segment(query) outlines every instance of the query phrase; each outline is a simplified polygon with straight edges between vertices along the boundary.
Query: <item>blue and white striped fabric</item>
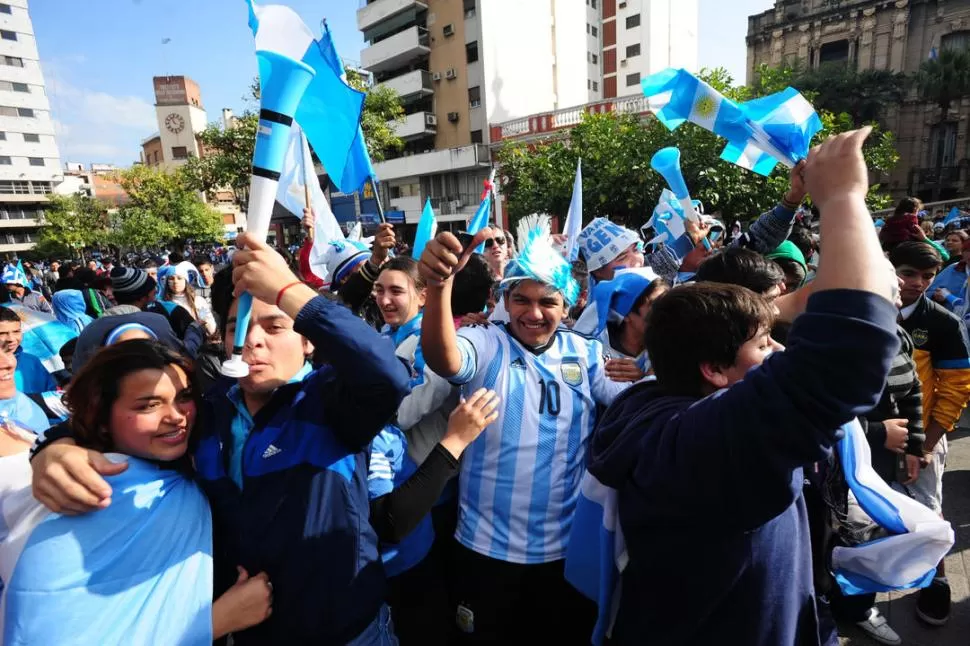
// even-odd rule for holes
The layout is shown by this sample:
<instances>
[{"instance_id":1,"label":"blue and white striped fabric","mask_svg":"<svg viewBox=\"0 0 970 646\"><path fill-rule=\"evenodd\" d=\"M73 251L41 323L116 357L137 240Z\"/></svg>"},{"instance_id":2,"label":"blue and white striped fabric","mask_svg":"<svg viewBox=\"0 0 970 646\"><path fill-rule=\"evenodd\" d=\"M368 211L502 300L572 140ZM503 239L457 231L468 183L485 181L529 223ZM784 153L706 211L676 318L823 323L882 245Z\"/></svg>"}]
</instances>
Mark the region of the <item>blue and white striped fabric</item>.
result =
<instances>
[{"instance_id":1,"label":"blue and white striped fabric","mask_svg":"<svg viewBox=\"0 0 970 646\"><path fill-rule=\"evenodd\" d=\"M579 236L582 229L583 213L582 159L578 160L571 199L563 232L567 237L564 256L569 262L574 262L578 259L579 251Z\"/></svg>"},{"instance_id":2,"label":"blue and white striped fabric","mask_svg":"<svg viewBox=\"0 0 970 646\"><path fill-rule=\"evenodd\" d=\"M605 375L602 344L560 327L547 349L537 355L514 339L502 323L484 327L465 327L457 333L462 368L450 381L471 393L480 388L492 389L500 396L499 416L464 452L460 482L460 514L455 538L471 550L495 559L522 564L545 563L564 559L581 479L584 473L587 442L597 419L596 404L607 405L629 385L612 382Z\"/></svg>"},{"instance_id":3,"label":"blue and white striped fabric","mask_svg":"<svg viewBox=\"0 0 970 646\"><path fill-rule=\"evenodd\" d=\"M848 595L925 587L931 582L937 565L953 546L955 536L950 524L930 509L890 487L872 468L869 445L858 421L854 420L844 426L844 435L837 447L849 488L863 511L891 535L856 546L835 548L832 557L833 571L842 591Z\"/></svg>"},{"instance_id":4,"label":"blue and white striped fabric","mask_svg":"<svg viewBox=\"0 0 970 646\"><path fill-rule=\"evenodd\" d=\"M963 217L964 217L964 213L956 207L952 207L943 221L943 225L947 226L958 221Z\"/></svg>"},{"instance_id":5,"label":"blue and white striped fabric","mask_svg":"<svg viewBox=\"0 0 970 646\"><path fill-rule=\"evenodd\" d=\"M371 500L389 494L396 488L404 484L417 470L417 466L407 453L407 441L403 432L395 426L389 424L372 440L368 464L368 492ZM430 512L420 522L399 544L381 543L380 550L385 571L388 577L397 576L417 565L428 555L434 541L434 532Z\"/></svg>"},{"instance_id":6,"label":"blue and white striped fabric","mask_svg":"<svg viewBox=\"0 0 970 646\"><path fill-rule=\"evenodd\" d=\"M426 202L420 218L415 236L412 252L412 257L418 261L427 243L436 236L437 228L437 222L429 197Z\"/></svg>"},{"instance_id":7,"label":"blue and white striped fabric","mask_svg":"<svg viewBox=\"0 0 970 646\"><path fill-rule=\"evenodd\" d=\"M594 646L600 646L610 633L619 606L620 576L628 561L626 546L618 516L618 498L616 490L602 484L587 472L583 477L580 494L578 499L567 551L564 574L567 581L588 598L598 604L598 614L591 641Z\"/></svg>"},{"instance_id":8,"label":"blue and white striped fabric","mask_svg":"<svg viewBox=\"0 0 970 646\"><path fill-rule=\"evenodd\" d=\"M650 109L667 128L673 130L688 121L729 140L720 158L763 175L769 175L779 161L790 168L808 155L811 139L823 126L813 107L792 87L775 94L739 104L725 97L703 81L684 69L669 68L642 80L641 84Z\"/></svg>"},{"instance_id":9,"label":"blue and white striped fabric","mask_svg":"<svg viewBox=\"0 0 970 646\"><path fill-rule=\"evenodd\" d=\"M128 459L128 470L108 479L115 493L109 508L81 516L65 516L51 513L30 498L29 484L0 494L0 578L6 583L0 603L0 635L4 644L166 644L209 645L212 640L212 527L208 502L198 486L179 472L144 460L109 454L112 459Z\"/></svg>"},{"instance_id":10,"label":"blue and white striped fabric","mask_svg":"<svg viewBox=\"0 0 970 646\"><path fill-rule=\"evenodd\" d=\"M4 284L13 284L20 285L25 287L29 285L26 275L21 262L19 259L16 265L10 264L8 263L4 268L1 279Z\"/></svg>"},{"instance_id":11,"label":"blue and white striped fabric","mask_svg":"<svg viewBox=\"0 0 970 646\"><path fill-rule=\"evenodd\" d=\"M56 320L53 314L25 308L18 304L6 304L3 306L14 310L21 319L23 334L21 344L23 351L40 359L46 369L52 373L65 368L58 352L64 344L78 336L77 331Z\"/></svg>"},{"instance_id":12,"label":"blue and white striped fabric","mask_svg":"<svg viewBox=\"0 0 970 646\"><path fill-rule=\"evenodd\" d=\"M669 244L686 234L684 207L670 189L664 189L650 219L644 226L654 229L656 235L646 244L655 244L664 243ZM697 200L692 200L695 212L699 214L702 210L701 202Z\"/></svg>"}]
</instances>

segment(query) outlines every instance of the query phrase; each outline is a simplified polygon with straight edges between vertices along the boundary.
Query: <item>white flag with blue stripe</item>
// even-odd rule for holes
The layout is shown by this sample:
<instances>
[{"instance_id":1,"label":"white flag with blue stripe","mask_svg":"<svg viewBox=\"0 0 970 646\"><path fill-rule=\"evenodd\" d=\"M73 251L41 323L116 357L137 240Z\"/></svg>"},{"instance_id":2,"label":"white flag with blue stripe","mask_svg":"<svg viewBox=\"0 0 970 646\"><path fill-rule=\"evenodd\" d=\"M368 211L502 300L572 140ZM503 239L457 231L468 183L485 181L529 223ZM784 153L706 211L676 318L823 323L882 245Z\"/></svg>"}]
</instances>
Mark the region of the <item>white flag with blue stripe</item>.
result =
<instances>
[{"instance_id":1,"label":"white flag with blue stripe","mask_svg":"<svg viewBox=\"0 0 970 646\"><path fill-rule=\"evenodd\" d=\"M578 239L582 229L583 207L582 160L578 160L571 200L563 232L567 236L564 256L570 262L574 262L578 259L579 251Z\"/></svg>"},{"instance_id":2,"label":"white flag with blue stripe","mask_svg":"<svg viewBox=\"0 0 970 646\"><path fill-rule=\"evenodd\" d=\"M739 104L729 99L691 73L683 69L670 68L643 79L641 83L649 108L668 129L674 130L687 120L729 140L720 158L763 175L769 175L779 162L790 168L807 157L811 140L822 127L821 121L813 108L796 89L788 88L775 94Z\"/></svg>"}]
</instances>

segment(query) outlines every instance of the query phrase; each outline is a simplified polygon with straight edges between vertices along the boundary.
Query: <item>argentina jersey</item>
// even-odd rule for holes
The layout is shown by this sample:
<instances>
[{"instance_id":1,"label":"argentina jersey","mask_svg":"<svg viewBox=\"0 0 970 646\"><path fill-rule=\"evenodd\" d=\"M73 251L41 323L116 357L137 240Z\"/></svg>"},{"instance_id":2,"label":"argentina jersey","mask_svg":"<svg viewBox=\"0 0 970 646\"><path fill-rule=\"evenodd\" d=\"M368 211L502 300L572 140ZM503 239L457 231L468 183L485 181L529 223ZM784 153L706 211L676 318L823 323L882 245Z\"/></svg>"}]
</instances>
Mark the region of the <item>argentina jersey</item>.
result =
<instances>
[{"instance_id":1,"label":"argentina jersey","mask_svg":"<svg viewBox=\"0 0 970 646\"><path fill-rule=\"evenodd\" d=\"M596 404L607 405L629 385L612 382L605 376L602 344L560 327L547 349L537 355L514 339L502 323L487 326L462 328L458 333L458 347L462 358L461 369L450 381L463 387L466 394L481 388L493 389L500 396L499 417L464 451L460 481L460 507L456 539L473 551L503 561L525 564L545 563L563 559L583 473L588 439L596 422Z\"/></svg>"}]
</instances>

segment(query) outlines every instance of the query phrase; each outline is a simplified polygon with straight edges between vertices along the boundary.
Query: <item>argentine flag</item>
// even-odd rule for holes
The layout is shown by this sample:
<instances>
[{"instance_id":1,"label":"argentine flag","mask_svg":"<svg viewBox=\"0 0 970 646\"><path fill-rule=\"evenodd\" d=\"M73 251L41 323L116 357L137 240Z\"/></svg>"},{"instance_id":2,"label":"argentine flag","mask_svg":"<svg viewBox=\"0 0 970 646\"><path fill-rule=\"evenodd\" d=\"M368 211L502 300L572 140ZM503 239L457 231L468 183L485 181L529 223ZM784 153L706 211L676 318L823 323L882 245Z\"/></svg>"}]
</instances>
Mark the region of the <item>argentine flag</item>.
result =
<instances>
[{"instance_id":1,"label":"argentine flag","mask_svg":"<svg viewBox=\"0 0 970 646\"><path fill-rule=\"evenodd\" d=\"M21 346L25 352L37 357L48 371L52 373L65 368L59 354L61 347L70 340L78 336L77 331L58 321L53 314L30 309L18 304L10 303L3 306L15 311L22 321L22 335Z\"/></svg>"},{"instance_id":2,"label":"argentine flag","mask_svg":"<svg viewBox=\"0 0 970 646\"><path fill-rule=\"evenodd\" d=\"M428 198L419 221L412 251L412 258L418 261L428 242L433 239L437 231L437 222L431 205L430 198Z\"/></svg>"},{"instance_id":3,"label":"argentine flag","mask_svg":"<svg viewBox=\"0 0 970 646\"><path fill-rule=\"evenodd\" d=\"M684 69L670 68L643 79L641 83L649 108L668 129L674 130L687 120L728 140L720 158L763 175L769 175L779 162L791 168L808 155L811 140L823 125L812 106L793 87L769 96L739 104L725 97L709 85Z\"/></svg>"}]
</instances>

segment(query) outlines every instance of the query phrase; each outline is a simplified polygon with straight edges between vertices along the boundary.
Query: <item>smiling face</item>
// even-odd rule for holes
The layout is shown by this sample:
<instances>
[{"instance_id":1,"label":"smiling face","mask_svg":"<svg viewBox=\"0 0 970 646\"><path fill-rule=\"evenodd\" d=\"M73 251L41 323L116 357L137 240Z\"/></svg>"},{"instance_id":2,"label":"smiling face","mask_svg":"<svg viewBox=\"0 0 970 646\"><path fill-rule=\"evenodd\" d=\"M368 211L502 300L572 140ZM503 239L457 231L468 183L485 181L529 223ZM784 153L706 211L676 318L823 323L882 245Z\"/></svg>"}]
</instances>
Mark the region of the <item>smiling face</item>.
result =
<instances>
[{"instance_id":1,"label":"smiling face","mask_svg":"<svg viewBox=\"0 0 970 646\"><path fill-rule=\"evenodd\" d=\"M639 244L633 244L626 249L609 263L592 273L599 280L612 280L615 274L615 270L621 268L639 268L644 266L645 259L643 254L639 249Z\"/></svg>"},{"instance_id":2,"label":"smiling face","mask_svg":"<svg viewBox=\"0 0 970 646\"><path fill-rule=\"evenodd\" d=\"M425 290L418 291L408 275L402 271L392 270L383 270L374 285L374 298L381 311L384 321L394 329L412 320L419 313L425 302Z\"/></svg>"},{"instance_id":3,"label":"smiling face","mask_svg":"<svg viewBox=\"0 0 970 646\"><path fill-rule=\"evenodd\" d=\"M782 345L770 338L770 329L762 328L739 348L733 364L727 367L720 367L709 364L702 364L701 369L702 373L709 384L716 390L729 387L741 381L749 370L762 364L765 359L773 352L784 349Z\"/></svg>"},{"instance_id":4,"label":"smiling face","mask_svg":"<svg viewBox=\"0 0 970 646\"><path fill-rule=\"evenodd\" d=\"M10 399L14 397L16 393L16 387L14 377L17 364L17 360L13 353L4 350L0 350L0 400Z\"/></svg>"},{"instance_id":5,"label":"smiling face","mask_svg":"<svg viewBox=\"0 0 970 646\"><path fill-rule=\"evenodd\" d=\"M903 306L908 306L917 301L930 285L937 274L937 268L921 270L909 265L902 264L896 268L897 275L902 281L900 289L900 294Z\"/></svg>"},{"instance_id":6,"label":"smiling face","mask_svg":"<svg viewBox=\"0 0 970 646\"><path fill-rule=\"evenodd\" d=\"M252 395L267 395L296 376L303 366L307 356L313 352L313 345L293 329L294 321L277 307L254 299L251 318L242 357L251 369L249 375L239 380L239 385L245 393ZM227 320L225 339L226 356L231 356L236 325L237 300L231 306Z\"/></svg>"},{"instance_id":7,"label":"smiling face","mask_svg":"<svg viewBox=\"0 0 970 646\"><path fill-rule=\"evenodd\" d=\"M543 284L532 280L522 280L513 285L505 297L505 303L510 319L509 326L513 336L525 345L534 348L543 346L552 338L560 323L567 313L566 305L562 294Z\"/></svg>"},{"instance_id":8,"label":"smiling face","mask_svg":"<svg viewBox=\"0 0 970 646\"><path fill-rule=\"evenodd\" d=\"M186 286L186 280L184 277L174 274L168 275L167 281L168 291L172 294L181 294L185 292Z\"/></svg>"},{"instance_id":9,"label":"smiling face","mask_svg":"<svg viewBox=\"0 0 970 646\"><path fill-rule=\"evenodd\" d=\"M7 352L13 353L20 347L22 340L22 323L19 321L0 321L0 346Z\"/></svg>"},{"instance_id":10,"label":"smiling face","mask_svg":"<svg viewBox=\"0 0 970 646\"><path fill-rule=\"evenodd\" d=\"M176 460L185 454L196 413L196 406L188 376L179 366L171 364L162 369L146 369L130 373L119 382L118 395L111 408L108 431L118 451L131 456L164 461Z\"/></svg>"}]
</instances>

